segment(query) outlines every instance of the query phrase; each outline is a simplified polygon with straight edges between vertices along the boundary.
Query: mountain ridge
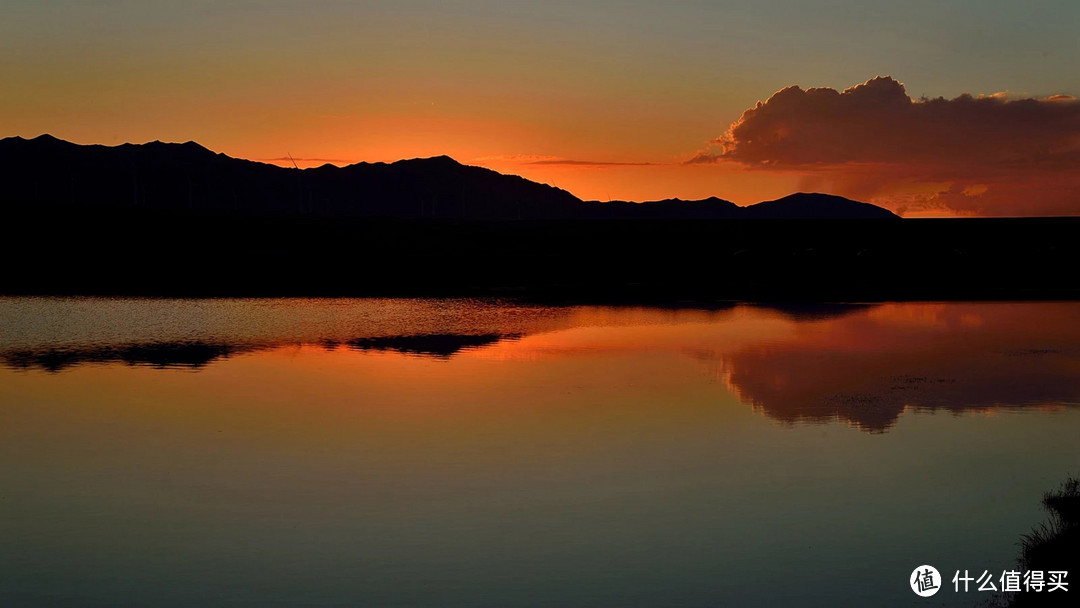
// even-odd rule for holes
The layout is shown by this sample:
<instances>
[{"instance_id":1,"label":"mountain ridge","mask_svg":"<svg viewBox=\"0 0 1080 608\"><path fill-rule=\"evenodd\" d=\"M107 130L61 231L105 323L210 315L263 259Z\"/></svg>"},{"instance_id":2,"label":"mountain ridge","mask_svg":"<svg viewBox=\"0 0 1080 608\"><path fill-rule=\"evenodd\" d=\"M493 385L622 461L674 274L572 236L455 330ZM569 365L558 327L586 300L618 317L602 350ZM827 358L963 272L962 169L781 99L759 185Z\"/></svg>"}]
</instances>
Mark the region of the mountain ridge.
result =
<instances>
[{"instance_id":1,"label":"mountain ridge","mask_svg":"<svg viewBox=\"0 0 1080 608\"><path fill-rule=\"evenodd\" d=\"M170 143L158 141L113 146L76 144L47 134L28 139L17 136L0 139L0 202L6 205L33 204L125 205L132 207L171 210L411 219L497 220L606 219L899 219L894 213L877 206L831 195L803 192L745 207L714 196L697 200L667 199L655 201L585 201L562 189L481 167L464 164L446 155L385 162L361 162L338 167L329 163L299 170L217 153L193 141Z\"/></svg>"}]
</instances>

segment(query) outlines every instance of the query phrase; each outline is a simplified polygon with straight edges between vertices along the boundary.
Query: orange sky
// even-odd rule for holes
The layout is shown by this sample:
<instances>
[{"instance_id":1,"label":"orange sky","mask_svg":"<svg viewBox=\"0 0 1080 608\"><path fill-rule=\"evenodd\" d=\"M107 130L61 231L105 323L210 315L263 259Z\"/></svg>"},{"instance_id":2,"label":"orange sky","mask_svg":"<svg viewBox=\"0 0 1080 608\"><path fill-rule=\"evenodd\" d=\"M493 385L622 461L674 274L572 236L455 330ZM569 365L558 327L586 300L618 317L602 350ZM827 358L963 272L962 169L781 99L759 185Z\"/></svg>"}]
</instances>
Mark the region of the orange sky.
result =
<instances>
[{"instance_id":1,"label":"orange sky","mask_svg":"<svg viewBox=\"0 0 1080 608\"><path fill-rule=\"evenodd\" d=\"M447 154L459 160L562 187L587 200L722 197L744 205L802 190L824 191L883 204L906 215L1034 215L1079 213L1080 104L1080 48L1073 25L1080 19L1080 5L1048 2L992 7L973 0L895 4L840 1L819 7L789 0L715 3L529 2L471 0L448 4L428 0L306 3L290 1L48 3L12 0L0 25L1 136L50 134L82 144L192 140L231 156L253 159L297 158L301 164L383 161Z\"/></svg>"}]
</instances>

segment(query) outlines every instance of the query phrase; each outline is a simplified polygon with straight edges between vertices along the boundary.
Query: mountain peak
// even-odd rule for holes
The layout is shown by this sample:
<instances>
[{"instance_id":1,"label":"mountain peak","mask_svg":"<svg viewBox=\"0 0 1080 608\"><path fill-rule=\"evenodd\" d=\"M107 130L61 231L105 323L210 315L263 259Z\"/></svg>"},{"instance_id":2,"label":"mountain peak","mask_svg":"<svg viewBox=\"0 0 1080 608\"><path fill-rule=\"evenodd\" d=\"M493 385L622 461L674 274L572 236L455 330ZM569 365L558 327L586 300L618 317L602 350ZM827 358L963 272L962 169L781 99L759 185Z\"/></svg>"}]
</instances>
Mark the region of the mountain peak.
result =
<instances>
[{"instance_id":1,"label":"mountain peak","mask_svg":"<svg viewBox=\"0 0 1080 608\"><path fill-rule=\"evenodd\" d=\"M76 148L77 144L71 143L46 133L30 138L26 138L19 136L13 136L0 139L0 145L7 147L14 147L18 149L49 150L57 150L61 148Z\"/></svg>"},{"instance_id":2,"label":"mountain peak","mask_svg":"<svg viewBox=\"0 0 1080 608\"><path fill-rule=\"evenodd\" d=\"M899 216L888 210L878 206L824 193L799 192L781 198L752 205L745 208L746 217L760 219L899 219Z\"/></svg>"},{"instance_id":3,"label":"mountain peak","mask_svg":"<svg viewBox=\"0 0 1080 608\"><path fill-rule=\"evenodd\" d=\"M212 151L194 141L190 140L182 143L172 142L164 142L160 140L154 140L141 145L143 147L161 150L170 150L168 149L182 150L190 152L205 152L212 153ZM139 148L140 144L128 144Z\"/></svg>"},{"instance_id":4,"label":"mountain peak","mask_svg":"<svg viewBox=\"0 0 1080 608\"><path fill-rule=\"evenodd\" d=\"M413 162L418 162L426 164L454 166L463 166L457 160L447 155L438 155L430 157L409 159Z\"/></svg>"}]
</instances>

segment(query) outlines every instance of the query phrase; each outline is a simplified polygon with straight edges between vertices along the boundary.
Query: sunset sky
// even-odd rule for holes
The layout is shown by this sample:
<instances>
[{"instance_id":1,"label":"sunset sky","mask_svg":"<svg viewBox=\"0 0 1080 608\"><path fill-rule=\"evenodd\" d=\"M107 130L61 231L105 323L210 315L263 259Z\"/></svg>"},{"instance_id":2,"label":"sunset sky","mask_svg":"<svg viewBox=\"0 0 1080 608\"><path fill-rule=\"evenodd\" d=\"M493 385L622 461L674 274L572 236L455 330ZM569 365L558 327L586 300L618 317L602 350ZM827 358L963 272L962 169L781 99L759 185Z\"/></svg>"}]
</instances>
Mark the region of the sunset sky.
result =
<instances>
[{"instance_id":1,"label":"sunset sky","mask_svg":"<svg viewBox=\"0 0 1080 608\"><path fill-rule=\"evenodd\" d=\"M447 154L459 160L555 185L588 200L722 197L744 205L801 190L829 192L882 204L907 215L1080 215L1080 85L1080 4L1074 0L1018 2L920 1L881 3L845 1L660 2L372 1L4 1L0 14L0 137L50 134L82 144L192 140L230 156L269 161L290 155L303 165L382 161Z\"/></svg>"}]
</instances>

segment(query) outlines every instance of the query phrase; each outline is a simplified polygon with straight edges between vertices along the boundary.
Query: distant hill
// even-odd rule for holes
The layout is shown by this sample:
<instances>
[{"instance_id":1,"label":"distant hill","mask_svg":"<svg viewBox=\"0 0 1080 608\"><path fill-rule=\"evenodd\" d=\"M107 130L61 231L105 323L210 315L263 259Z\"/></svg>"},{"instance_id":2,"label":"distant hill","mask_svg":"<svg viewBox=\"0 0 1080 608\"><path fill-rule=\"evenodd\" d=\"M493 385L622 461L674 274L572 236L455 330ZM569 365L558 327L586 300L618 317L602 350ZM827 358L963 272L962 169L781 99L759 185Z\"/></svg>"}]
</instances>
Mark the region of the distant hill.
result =
<instances>
[{"instance_id":1,"label":"distant hill","mask_svg":"<svg viewBox=\"0 0 1080 608\"><path fill-rule=\"evenodd\" d=\"M582 203L589 217L607 217L653 219L731 219L742 217L743 208L732 202L715 197L698 200L667 199L656 201L637 202L623 201L611 201L607 202L591 201Z\"/></svg>"},{"instance_id":2,"label":"distant hill","mask_svg":"<svg viewBox=\"0 0 1080 608\"><path fill-rule=\"evenodd\" d=\"M714 197L700 200L669 199L639 203L624 201L603 202L591 201L585 205L598 206L609 212L607 216L660 219L900 219L897 215L884 208L838 196L816 193L797 193L779 199L741 207L732 202Z\"/></svg>"},{"instance_id":3,"label":"distant hill","mask_svg":"<svg viewBox=\"0 0 1080 608\"><path fill-rule=\"evenodd\" d=\"M838 196L815 193L797 193L776 200L763 202L746 207L743 211L745 217L755 219L842 219L847 218L870 219L886 219L899 217L889 210L870 204L855 201Z\"/></svg>"},{"instance_id":4,"label":"distant hill","mask_svg":"<svg viewBox=\"0 0 1080 608\"><path fill-rule=\"evenodd\" d=\"M207 149L194 142L130 144L115 146L79 145L45 135L30 139L15 137L0 140L0 205L93 205L158 210L358 218L489 220L619 219L715 219L898 218L891 212L876 206L830 195L802 193L744 208L716 197L695 201L673 199L641 203L584 201L561 189L479 167L463 165L446 156L381 163L360 163L343 167L328 165L300 170L233 158Z\"/></svg>"}]
</instances>

